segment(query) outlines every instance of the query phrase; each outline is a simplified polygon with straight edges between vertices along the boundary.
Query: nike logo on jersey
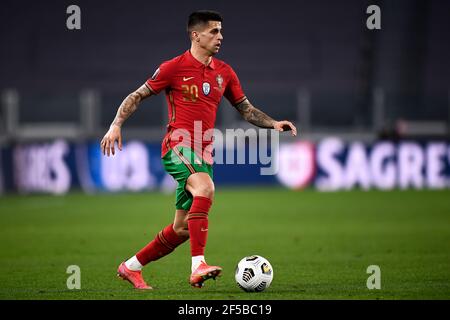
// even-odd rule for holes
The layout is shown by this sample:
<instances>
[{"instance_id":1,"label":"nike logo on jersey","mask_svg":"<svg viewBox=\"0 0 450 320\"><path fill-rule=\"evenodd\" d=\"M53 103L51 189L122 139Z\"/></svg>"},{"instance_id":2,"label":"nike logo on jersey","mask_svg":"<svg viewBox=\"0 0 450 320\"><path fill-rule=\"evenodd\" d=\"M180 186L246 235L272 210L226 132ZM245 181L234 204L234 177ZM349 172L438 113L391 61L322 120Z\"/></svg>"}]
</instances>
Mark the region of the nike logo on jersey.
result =
<instances>
[{"instance_id":1,"label":"nike logo on jersey","mask_svg":"<svg viewBox=\"0 0 450 320\"><path fill-rule=\"evenodd\" d=\"M209 230L207 228L205 229L206 228L201 228L201 232L205 232Z\"/></svg>"},{"instance_id":2,"label":"nike logo on jersey","mask_svg":"<svg viewBox=\"0 0 450 320\"><path fill-rule=\"evenodd\" d=\"M195 77L183 77L183 81L187 81L192 79Z\"/></svg>"}]
</instances>

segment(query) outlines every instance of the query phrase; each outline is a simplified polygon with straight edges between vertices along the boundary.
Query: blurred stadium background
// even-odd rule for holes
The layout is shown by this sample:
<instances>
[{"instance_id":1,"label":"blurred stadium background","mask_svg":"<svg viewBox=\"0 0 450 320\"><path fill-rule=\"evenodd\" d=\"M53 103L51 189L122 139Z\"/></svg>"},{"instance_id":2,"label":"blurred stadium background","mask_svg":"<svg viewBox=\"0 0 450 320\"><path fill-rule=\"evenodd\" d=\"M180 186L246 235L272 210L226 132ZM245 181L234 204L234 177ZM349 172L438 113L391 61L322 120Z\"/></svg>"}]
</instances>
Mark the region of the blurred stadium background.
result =
<instances>
[{"instance_id":1,"label":"blurred stadium background","mask_svg":"<svg viewBox=\"0 0 450 320\"><path fill-rule=\"evenodd\" d=\"M184 52L190 45L185 29L187 17L193 10L209 8L221 12L224 18L224 42L218 57L233 66L247 95L256 106L275 118L293 120L301 132L296 139L282 134L278 159L280 166L278 175L264 176L258 171L265 164L219 165L215 166L215 182L224 199L234 200L241 193L224 187L238 188L260 202L270 191L286 201L282 210L297 212L298 224L303 224L300 202L312 202L303 209L328 212L327 199L342 196L343 202L353 203L351 219L364 219L366 213L377 214L376 203L382 203L380 210L411 222L410 236L425 245L410 253L416 257L432 247L439 251L434 265L439 271L435 278L440 284L437 297L449 297L450 183L450 18L450 2L437 0L358 1L195 1L140 1L41 1L24 4L16 1L2 1L0 13L0 202L2 225L2 261L8 261L1 275L21 269L24 275L29 271L25 262L11 263L17 250L35 250L17 240L39 231L28 229L30 223L58 222L62 230L67 222L54 217L75 205L83 218L112 203L109 192L122 193L135 200L144 191L169 211L174 183L163 171L160 161L160 142L165 132L167 113L164 94L146 100L124 126L125 150L112 160L100 156L98 143L109 126L123 98L150 77L161 62ZM224 131L229 128L251 128L224 99L219 109L217 127ZM366 7L375 3L381 7L381 30L368 30ZM159 225L131 245L111 253L109 268L157 231ZM71 3L81 7L81 30L68 30L66 9ZM15 296L13 288L17 285L4 277L1 298L27 297L25 287ZM57 257L59 251L50 245L62 235L42 230L39 236L48 237L48 256ZM402 223L394 218L386 223L394 235ZM433 274L434 266L415 270L416 275ZM320 191L354 190L353 198L345 192L331 195ZM318 294L309 297L333 297L329 291L321 296L313 285L307 289ZM401 198L401 204L389 211L385 204ZM230 266L248 251L236 251ZM335 216L344 218L348 208L343 205ZM31 214L35 207L41 205L42 217ZM295 228L291 232L295 246L299 242ZM50 195L68 195L64 206L61 202L63 198ZM271 203L275 212L280 208L274 199ZM96 206L79 208L84 201ZM81 242L90 237L88 233L79 236ZM40 286L55 288L43 280ZM121 215L111 206L111 215ZM389 242L383 250L394 250ZM232 210L239 210L244 198ZM312 224L323 226L320 218ZM399 297L394 290L389 297ZM301 294L284 297L301 298ZM35 253L38 267L40 254ZM311 272L318 266L310 264ZM380 194L377 190L393 191ZM348 246L339 250L353 250ZM270 218L271 210L264 213Z\"/></svg>"}]
</instances>

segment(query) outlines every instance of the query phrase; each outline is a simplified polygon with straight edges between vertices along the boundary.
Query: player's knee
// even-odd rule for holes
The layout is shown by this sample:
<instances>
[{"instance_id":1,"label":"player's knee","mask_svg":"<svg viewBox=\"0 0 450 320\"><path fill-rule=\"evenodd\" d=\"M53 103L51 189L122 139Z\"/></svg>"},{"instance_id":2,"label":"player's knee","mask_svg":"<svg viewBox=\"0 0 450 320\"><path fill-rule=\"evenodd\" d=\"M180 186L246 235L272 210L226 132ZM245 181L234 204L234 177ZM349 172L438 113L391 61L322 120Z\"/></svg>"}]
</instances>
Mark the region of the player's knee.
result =
<instances>
[{"instance_id":1,"label":"player's knee","mask_svg":"<svg viewBox=\"0 0 450 320\"><path fill-rule=\"evenodd\" d=\"M200 196L208 198L212 200L213 200L215 188L214 190L214 184L212 183L206 183L208 184L203 184L197 187L193 190L193 196Z\"/></svg>"},{"instance_id":2,"label":"player's knee","mask_svg":"<svg viewBox=\"0 0 450 320\"><path fill-rule=\"evenodd\" d=\"M186 226L180 225L182 226L174 226L173 228L176 235L181 238L189 238L189 230L187 228L187 224Z\"/></svg>"},{"instance_id":3,"label":"player's knee","mask_svg":"<svg viewBox=\"0 0 450 320\"><path fill-rule=\"evenodd\" d=\"M205 197L213 200L214 192L214 184L210 177L206 173L200 172L190 176L187 182L186 188L194 197L199 196Z\"/></svg>"}]
</instances>

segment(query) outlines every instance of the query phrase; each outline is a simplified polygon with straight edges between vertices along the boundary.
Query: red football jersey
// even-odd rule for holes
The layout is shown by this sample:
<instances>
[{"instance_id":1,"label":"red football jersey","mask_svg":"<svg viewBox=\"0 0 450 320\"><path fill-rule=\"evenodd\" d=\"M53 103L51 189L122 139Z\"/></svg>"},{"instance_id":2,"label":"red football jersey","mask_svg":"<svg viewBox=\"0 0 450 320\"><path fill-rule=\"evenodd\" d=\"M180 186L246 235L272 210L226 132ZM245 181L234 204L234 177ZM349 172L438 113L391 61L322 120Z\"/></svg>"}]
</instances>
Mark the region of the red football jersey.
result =
<instances>
[{"instance_id":1,"label":"red football jersey","mask_svg":"<svg viewBox=\"0 0 450 320\"><path fill-rule=\"evenodd\" d=\"M224 62L213 57L209 65L205 65L193 57L188 49L185 53L161 64L152 77L146 81L146 85L155 95L165 89L169 116L166 134L162 144L162 158L169 149L177 145L189 146L207 162L212 164L212 139L202 139L203 134L208 130L214 128L218 106L224 95L232 105L237 105L246 98L241 87L238 77L231 67ZM187 130L190 136L190 140L179 136L182 129ZM201 155L197 146L201 146ZM196 123L194 128L195 121L202 121Z\"/></svg>"}]
</instances>

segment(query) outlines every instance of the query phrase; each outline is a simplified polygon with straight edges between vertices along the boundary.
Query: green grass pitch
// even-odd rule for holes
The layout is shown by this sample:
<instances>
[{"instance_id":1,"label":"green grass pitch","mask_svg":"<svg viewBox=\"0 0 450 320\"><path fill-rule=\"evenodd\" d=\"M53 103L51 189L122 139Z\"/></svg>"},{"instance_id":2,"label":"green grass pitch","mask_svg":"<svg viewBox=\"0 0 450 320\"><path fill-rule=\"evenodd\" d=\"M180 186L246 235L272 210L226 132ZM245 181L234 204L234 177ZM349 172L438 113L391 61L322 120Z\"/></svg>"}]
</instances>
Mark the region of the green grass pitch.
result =
<instances>
[{"instance_id":1,"label":"green grass pitch","mask_svg":"<svg viewBox=\"0 0 450 320\"><path fill-rule=\"evenodd\" d=\"M188 300L221 299L229 300L316 299L450 299L450 191L354 191L330 193L321 193L309 190L298 192L276 188L218 189L210 216L209 236L206 254L208 263L221 265L224 269L223 276L216 281L208 280L202 290L189 287L190 259L189 244L185 243L170 255L147 266L144 270L144 277L156 290L145 292L133 290L129 284L116 278L116 270L119 263L140 249L173 219L173 195L158 193L92 195L73 193L66 196L5 196L0 198L0 299L184 299ZM262 293L245 293L238 288L234 280L235 265L243 256L258 254L269 259L274 269L274 279L271 287ZM69 265L78 265L81 269L81 290L68 290L65 283L70 275L65 272ZM369 265L378 265L381 270L381 290L368 290L365 284L369 275L366 271Z\"/></svg>"}]
</instances>

